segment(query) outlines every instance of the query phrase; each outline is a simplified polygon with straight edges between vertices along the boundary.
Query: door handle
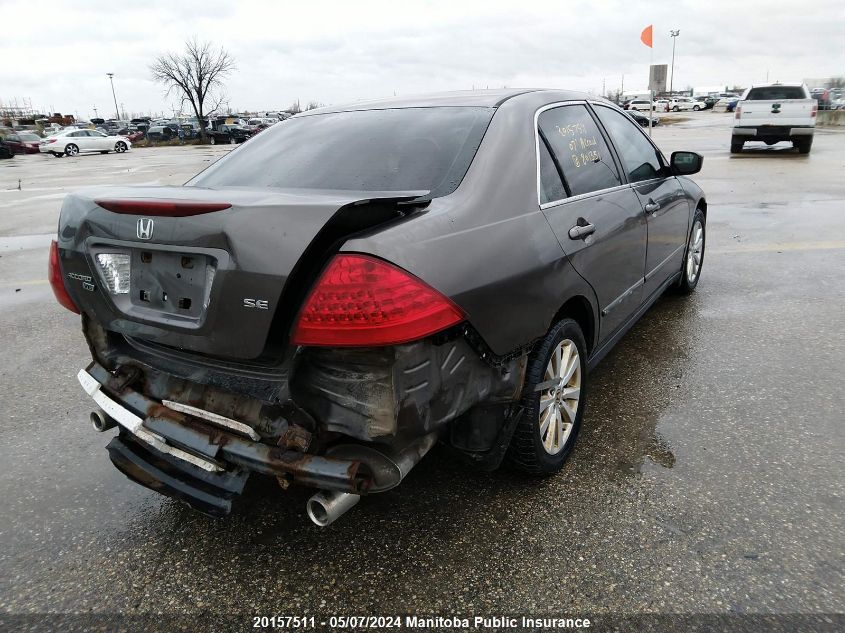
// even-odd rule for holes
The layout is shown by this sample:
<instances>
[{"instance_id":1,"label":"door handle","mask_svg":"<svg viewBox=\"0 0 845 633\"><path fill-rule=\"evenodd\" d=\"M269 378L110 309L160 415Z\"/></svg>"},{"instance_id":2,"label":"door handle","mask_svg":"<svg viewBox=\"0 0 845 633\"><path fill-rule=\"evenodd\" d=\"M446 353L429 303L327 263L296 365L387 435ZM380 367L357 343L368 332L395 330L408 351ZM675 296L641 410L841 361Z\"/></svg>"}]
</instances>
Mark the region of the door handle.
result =
<instances>
[{"instance_id":1,"label":"door handle","mask_svg":"<svg viewBox=\"0 0 845 633\"><path fill-rule=\"evenodd\" d=\"M660 209L660 205L651 199L644 205L644 209L647 213L651 213L655 212Z\"/></svg>"},{"instance_id":2,"label":"door handle","mask_svg":"<svg viewBox=\"0 0 845 633\"><path fill-rule=\"evenodd\" d=\"M569 229L569 235L570 239L583 239L595 232L596 228L594 224L587 223L583 225L578 224Z\"/></svg>"}]
</instances>

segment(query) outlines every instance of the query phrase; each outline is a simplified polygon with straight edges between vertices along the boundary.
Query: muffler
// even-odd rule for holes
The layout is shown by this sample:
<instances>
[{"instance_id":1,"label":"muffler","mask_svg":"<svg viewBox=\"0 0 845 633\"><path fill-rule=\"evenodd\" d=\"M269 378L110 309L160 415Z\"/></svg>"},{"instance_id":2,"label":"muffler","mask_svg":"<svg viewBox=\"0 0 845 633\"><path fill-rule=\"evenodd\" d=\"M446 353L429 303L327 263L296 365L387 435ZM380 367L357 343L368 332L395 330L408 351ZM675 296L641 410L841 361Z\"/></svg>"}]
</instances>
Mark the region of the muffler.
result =
<instances>
[{"instance_id":1,"label":"muffler","mask_svg":"<svg viewBox=\"0 0 845 633\"><path fill-rule=\"evenodd\" d=\"M99 432L104 432L117 426L117 422L100 409L97 409L90 414L90 419L94 429Z\"/></svg>"},{"instance_id":2,"label":"muffler","mask_svg":"<svg viewBox=\"0 0 845 633\"><path fill-rule=\"evenodd\" d=\"M334 491L320 491L314 495L308 500L306 508L309 518L317 525L321 527L327 526L357 504L360 499L359 495Z\"/></svg>"},{"instance_id":3,"label":"muffler","mask_svg":"<svg viewBox=\"0 0 845 633\"><path fill-rule=\"evenodd\" d=\"M362 461L372 478L372 485L367 492L374 493L386 491L398 485L410 471L435 444L438 436L436 431L420 438L401 449L378 449L371 446L356 444L342 445L333 447L327 452L328 456L344 459ZM312 521L319 526L326 527L359 502L360 496L355 494L332 491L320 491L309 499L306 506L307 512Z\"/></svg>"}]
</instances>

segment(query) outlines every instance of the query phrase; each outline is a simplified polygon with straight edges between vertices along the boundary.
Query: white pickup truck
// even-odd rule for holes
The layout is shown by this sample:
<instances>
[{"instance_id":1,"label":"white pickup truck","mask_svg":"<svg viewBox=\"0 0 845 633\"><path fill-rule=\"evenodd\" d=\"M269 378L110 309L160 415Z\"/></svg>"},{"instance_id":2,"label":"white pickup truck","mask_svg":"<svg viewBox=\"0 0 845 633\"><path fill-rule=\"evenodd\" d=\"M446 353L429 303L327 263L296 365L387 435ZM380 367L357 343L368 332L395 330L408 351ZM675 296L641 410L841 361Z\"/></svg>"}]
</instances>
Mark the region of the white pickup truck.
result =
<instances>
[{"instance_id":1,"label":"white pickup truck","mask_svg":"<svg viewBox=\"0 0 845 633\"><path fill-rule=\"evenodd\" d=\"M746 91L736 107L734 124L731 141L731 153L741 152L746 141L762 141L770 145L783 141L791 141L794 147L802 154L810 153L818 107L817 101L811 97L808 88L803 84L771 84L754 86Z\"/></svg>"}]
</instances>

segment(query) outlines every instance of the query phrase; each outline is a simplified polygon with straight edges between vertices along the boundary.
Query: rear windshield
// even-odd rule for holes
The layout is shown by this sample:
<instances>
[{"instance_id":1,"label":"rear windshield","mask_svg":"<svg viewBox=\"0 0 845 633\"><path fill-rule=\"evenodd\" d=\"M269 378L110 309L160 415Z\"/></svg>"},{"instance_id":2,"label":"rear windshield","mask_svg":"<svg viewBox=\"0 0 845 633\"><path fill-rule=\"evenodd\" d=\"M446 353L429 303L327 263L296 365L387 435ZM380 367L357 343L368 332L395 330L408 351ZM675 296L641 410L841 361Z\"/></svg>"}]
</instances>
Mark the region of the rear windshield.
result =
<instances>
[{"instance_id":1,"label":"rear windshield","mask_svg":"<svg viewBox=\"0 0 845 633\"><path fill-rule=\"evenodd\" d=\"M271 127L191 180L188 185L208 187L233 186L369 191L393 191L426 190L433 196L447 195L456 189L469 167L494 112L492 108L468 107L431 107L357 111L321 114L293 118Z\"/></svg>"},{"instance_id":2,"label":"rear windshield","mask_svg":"<svg viewBox=\"0 0 845 633\"><path fill-rule=\"evenodd\" d=\"M751 88L745 100L775 100L798 99L805 99L807 97L803 88L798 86L767 86L767 87Z\"/></svg>"}]
</instances>

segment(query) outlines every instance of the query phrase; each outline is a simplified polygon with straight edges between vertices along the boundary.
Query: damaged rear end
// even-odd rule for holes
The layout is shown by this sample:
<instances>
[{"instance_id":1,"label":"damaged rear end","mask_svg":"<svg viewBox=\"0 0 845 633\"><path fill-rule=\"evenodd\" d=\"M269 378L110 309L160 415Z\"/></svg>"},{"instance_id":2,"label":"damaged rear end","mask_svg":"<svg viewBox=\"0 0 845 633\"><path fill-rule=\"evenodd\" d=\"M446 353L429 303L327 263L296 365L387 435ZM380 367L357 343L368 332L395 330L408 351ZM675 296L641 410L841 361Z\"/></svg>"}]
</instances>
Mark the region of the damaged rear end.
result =
<instances>
[{"instance_id":1,"label":"damaged rear end","mask_svg":"<svg viewBox=\"0 0 845 633\"><path fill-rule=\"evenodd\" d=\"M348 237L413 220L432 201L426 190L375 192L188 187L96 188L67 196L62 209L58 239L52 248L50 278L60 303L81 313L83 327L94 361L78 374L79 383L98 406L91 418L96 431L119 430L106 448L114 465L133 481L184 502L211 516L225 516L253 473L275 477L283 489L294 483L318 489L308 503L308 514L318 525L328 525L365 495L393 489L445 433L469 454L496 462L501 455L484 456L496 438L480 437L482 427L505 433L524 377L522 359L494 365L485 360L460 307L408 272L372 254L338 252ZM473 419L501 419L493 427L473 423Z\"/></svg>"}]
</instances>

